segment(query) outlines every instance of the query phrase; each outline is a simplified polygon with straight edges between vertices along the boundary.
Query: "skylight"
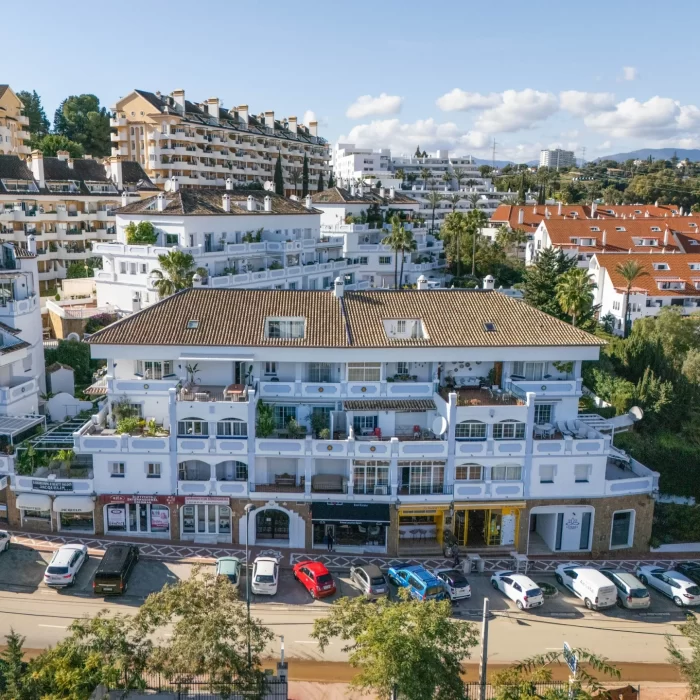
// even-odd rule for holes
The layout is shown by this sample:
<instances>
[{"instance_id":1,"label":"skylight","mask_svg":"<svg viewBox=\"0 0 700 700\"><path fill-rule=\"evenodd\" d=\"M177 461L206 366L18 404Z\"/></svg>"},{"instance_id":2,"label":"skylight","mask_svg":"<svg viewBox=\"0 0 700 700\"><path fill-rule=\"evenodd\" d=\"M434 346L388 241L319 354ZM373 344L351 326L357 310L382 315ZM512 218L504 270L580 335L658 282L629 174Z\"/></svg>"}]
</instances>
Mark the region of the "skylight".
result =
<instances>
[{"instance_id":1,"label":"skylight","mask_svg":"<svg viewBox=\"0 0 700 700\"><path fill-rule=\"evenodd\" d=\"M199 326L199 321L197 320L189 320L187 323L187 329L197 329Z\"/></svg>"},{"instance_id":2,"label":"skylight","mask_svg":"<svg viewBox=\"0 0 700 700\"><path fill-rule=\"evenodd\" d=\"M483 324L484 330L487 332L496 332L496 324L492 322L487 322Z\"/></svg>"}]
</instances>

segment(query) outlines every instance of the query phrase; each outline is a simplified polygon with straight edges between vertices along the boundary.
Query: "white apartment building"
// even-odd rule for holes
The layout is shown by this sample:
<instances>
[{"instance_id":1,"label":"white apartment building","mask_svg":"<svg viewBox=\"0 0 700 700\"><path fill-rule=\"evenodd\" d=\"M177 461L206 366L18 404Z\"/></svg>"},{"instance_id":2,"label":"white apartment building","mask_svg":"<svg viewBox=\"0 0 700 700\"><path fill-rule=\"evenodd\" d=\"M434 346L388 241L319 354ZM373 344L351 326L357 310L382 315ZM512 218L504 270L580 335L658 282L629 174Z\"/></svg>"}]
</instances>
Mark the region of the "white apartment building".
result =
<instances>
[{"instance_id":1,"label":"white apartment building","mask_svg":"<svg viewBox=\"0 0 700 700\"><path fill-rule=\"evenodd\" d=\"M560 149L541 149L540 156L539 167L548 167L553 168L570 167L576 165L575 154L574 152Z\"/></svg>"},{"instance_id":2,"label":"white apartment building","mask_svg":"<svg viewBox=\"0 0 700 700\"><path fill-rule=\"evenodd\" d=\"M339 551L398 555L439 552L448 529L468 551L591 554L597 557L617 548L639 553L648 549L657 475L611 446L610 437L577 414L581 388L581 362L598 358L600 340L494 290L427 290L391 291L348 291L339 276L332 291L307 291L189 288L95 333L89 340L93 356L107 361L107 375L91 389L106 396L98 414L74 429L74 451L91 466L87 478L65 478L47 495L41 478L12 481L10 524L24 521L27 508L45 513L44 529L63 529L66 503L83 512L81 526L92 533L201 542L246 542L246 504L253 504L248 537L256 545L314 550L332 531ZM145 430L124 420L139 415L147 422Z\"/></svg>"},{"instance_id":3,"label":"white apartment building","mask_svg":"<svg viewBox=\"0 0 700 700\"><path fill-rule=\"evenodd\" d=\"M671 306L684 314L697 313L700 308L700 254L679 253L671 254L661 252L653 254L631 253L594 253L589 264L590 275L596 286L596 304L600 305L599 318L611 314L614 318L614 333L623 336L626 314L626 293L627 283L617 270L618 266L632 259L641 265L645 273L634 281L629 298L630 320L632 324L638 319L657 315L661 309Z\"/></svg>"},{"instance_id":4,"label":"white apartment building","mask_svg":"<svg viewBox=\"0 0 700 700\"><path fill-rule=\"evenodd\" d=\"M334 177L337 183L342 183L345 187L360 182L365 182L372 187L378 181L387 188L392 187L399 188L401 183L391 170L391 149L382 149L376 150L357 147L353 144L337 142L334 147L332 161Z\"/></svg>"},{"instance_id":5,"label":"white apartment building","mask_svg":"<svg viewBox=\"0 0 700 700\"><path fill-rule=\"evenodd\" d=\"M231 177L239 187L254 183L272 182L277 156L281 156L286 195L301 191L303 162L306 155L308 161L310 190L317 191L319 174L323 174L323 183L327 183L331 171L329 147L325 139L318 136L316 121L306 125L298 123L297 118L276 119L272 110L254 116L245 105L224 110L218 98L211 98L202 103L194 103L186 99L184 90L175 90L169 95L136 90L117 102L113 108L112 154L138 162L154 183L161 187L173 177L179 178L180 184L203 187L222 186Z\"/></svg>"},{"instance_id":6,"label":"white apartment building","mask_svg":"<svg viewBox=\"0 0 700 700\"><path fill-rule=\"evenodd\" d=\"M7 85L0 84L0 155L20 155L24 157L29 154L30 149L27 143L30 137L28 130L29 120L23 113L24 105L11 88Z\"/></svg>"},{"instance_id":7,"label":"white apartment building","mask_svg":"<svg viewBox=\"0 0 700 700\"><path fill-rule=\"evenodd\" d=\"M98 241L107 241L115 237L115 211L121 204L123 194L129 200L158 192L139 164L114 158L105 164L90 158L71 159L67 152L60 151L57 157L45 157L36 149L26 162L16 155L0 155L0 239L25 246L28 236L35 236L38 267L38 292L46 297L55 295L57 282L66 278L68 266L75 261L83 261L96 256L91 247Z\"/></svg>"}]
</instances>

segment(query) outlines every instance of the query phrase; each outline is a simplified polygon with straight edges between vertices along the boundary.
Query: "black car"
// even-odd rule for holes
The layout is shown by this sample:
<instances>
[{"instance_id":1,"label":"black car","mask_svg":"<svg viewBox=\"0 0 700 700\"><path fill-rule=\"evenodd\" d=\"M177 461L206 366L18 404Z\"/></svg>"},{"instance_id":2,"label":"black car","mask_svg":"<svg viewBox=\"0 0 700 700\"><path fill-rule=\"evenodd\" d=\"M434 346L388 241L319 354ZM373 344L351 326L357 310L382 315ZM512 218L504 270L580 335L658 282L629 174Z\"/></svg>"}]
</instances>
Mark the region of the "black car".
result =
<instances>
[{"instance_id":1,"label":"black car","mask_svg":"<svg viewBox=\"0 0 700 700\"><path fill-rule=\"evenodd\" d=\"M695 583L700 585L700 563L696 562L681 562L673 566L673 569L681 573Z\"/></svg>"},{"instance_id":2,"label":"black car","mask_svg":"<svg viewBox=\"0 0 700 700\"><path fill-rule=\"evenodd\" d=\"M103 557L95 572L93 580L93 593L98 594L124 594L128 587L128 581L139 558L139 548L134 545L113 544L106 549Z\"/></svg>"},{"instance_id":3,"label":"black car","mask_svg":"<svg viewBox=\"0 0 700 700\"><path fill-rule=\"evenodd\" d=\"M471 588L469 583L463 572L458 569L439 569L435 571L436 577L442 582L449 599L453 601L463 599L467 599L471 597Z\"/></svg>"}]
</instances>

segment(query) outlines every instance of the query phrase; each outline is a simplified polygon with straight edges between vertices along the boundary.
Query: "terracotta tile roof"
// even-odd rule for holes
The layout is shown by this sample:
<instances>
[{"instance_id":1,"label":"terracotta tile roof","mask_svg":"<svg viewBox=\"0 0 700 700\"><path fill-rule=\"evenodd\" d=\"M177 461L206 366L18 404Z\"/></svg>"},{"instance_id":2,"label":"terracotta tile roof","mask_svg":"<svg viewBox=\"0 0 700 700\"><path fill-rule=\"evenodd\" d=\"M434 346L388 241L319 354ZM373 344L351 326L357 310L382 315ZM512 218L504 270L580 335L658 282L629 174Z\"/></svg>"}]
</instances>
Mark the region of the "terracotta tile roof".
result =
<instances>
[{"instance_id":1,"label":"terracotta tile roof","mask_svg":"<svg viewBox=\"0 0 700 700\"><path fill-rule=\"evenodd\" d=\"M413 400L401 399L394 400L388 399L370 399L366 400L352 400L344 402L344 410L359 411L376 410L417 412L420 411L435 410L436 408L434 401L427 399L417 399Z\"/></svg>"},{"instance_id":2,"label":"terracotta tile roof","mask_svg":"<svg viewBox=\"0 0 700 700\"><path fill-rule=\"evenodd\" d=\"M326 190L312 194L312 202L320 204L344 204L348 203L371 204L375 201L369 194L357 195L359 194L351 194L350 190L336 186Z\"/></svg>"},{"instance_id":3,"label":"terracotta tile roof","mask_svg":"<svg viewBox=\"0 0 700 700\"><path fill-rule=\"evenodd\" d=\"M642 254L638 255L605 253L596 255L595 259L601 268L605 268L614 287L618 290L626 290L627 281L616 271L617 266L632 260L637 261L648 274L635 280L632 290L638 292L645 292L650 296L700 296L700 289L695 289L695 283L700 281L700 254ZM659 281L684 281L684 289L659 289ZM668 269L655 269L654 265L664 264ZM691 264L697 265L699 269L695 270L691 269Z\"/></svg>"},{"instance_id":4,"label":"terracotta tile roof","mask_svg":"<svg viewBox=\"0 0 700 700\"><path fill-rule=\"evenodd\" d=\"M35 258L36 254L31 252L24 246L20 244L16 243L11 243L12 247L13 246L15 258L20 259L28 259Z\"/></svg>"},{"instance_id":5,"label":"terracotta tile roof","mask_svg":"<svg viewBox=\"0 0 700 700\"><path fill-rule=\"evenodd\" d=\"M208 216L220 215L224 216L247 215L251 216L277 214L318 214L317 209L307 209L303 203L263 190L228 190L221 188L181 188L174 192L165 193L166 206L162 212L157 212L155 206L158 195L131 203L117 210L119 214L157 213L158 216L168 215L181 216L185 215ZM226 193L231 197L231 210L227 213L223 208L223 197ZM253 212L246 209L248 196L253 196L257 207ZM267 195L271 198L272 212L264 211L264 200Z\"/></svg>"},{"instance_id":6,"label":"terracotta tile roof","mask_svg":"<svg viewBox=\"0 0 700 700\"><path fill-rule=\"evenodd\" d=\"M0 87L0 98L2 97L7 90L9 86L10 85L5 84L1 84Z\"/></svg>"},{"instance_id":7,"label":"terracotta tile roof","mask_svg":"<svg viewBox=\"0 0 700 700\"><path fill-rule=\"evenodd\" d=\"M87 342L95 344L216 346L373 348L378 347L469 347L560 346L595 346L603 344L599 339L516 300L494 291L464 290L347 291L341 301L329 291L256 290L194 288L181 292L93 334ZM265 320L269 317L293 317L306 319L306 333L304 339L271 339L265 337ZM421 319L427 338L397 339L387 337L383 321L397 319ZM197 328L187 329L190 320L198 321Z\"/></svg>"}]
</instances>

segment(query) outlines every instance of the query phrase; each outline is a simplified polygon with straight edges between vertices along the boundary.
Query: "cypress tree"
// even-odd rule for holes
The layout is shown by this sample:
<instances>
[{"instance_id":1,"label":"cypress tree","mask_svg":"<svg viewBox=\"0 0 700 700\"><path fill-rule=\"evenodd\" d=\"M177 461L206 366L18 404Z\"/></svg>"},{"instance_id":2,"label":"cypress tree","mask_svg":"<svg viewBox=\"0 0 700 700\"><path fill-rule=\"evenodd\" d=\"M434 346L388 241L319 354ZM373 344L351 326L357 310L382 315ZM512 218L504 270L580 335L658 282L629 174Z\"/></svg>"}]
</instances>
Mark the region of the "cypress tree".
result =
<instances>
[{"instance_id":1,"label":"cypress tree","mask_svg":"<svg viewBox=\"0 0 700 700\"><path fill-rule=\"evenodd\" d=\"M329 181L328 179L327 189L330 189L335 186L335 182L334 179L332 170L329 176Z\"/></svg>"},{"instance_id":2,"label":"cypress tree","mask_svg":"<svg viewBox=\"0 0 700 700\"><path fill-rule=\"evenodd\" d=\"M324 186L323 179L323 174L322 170L319 174L318 181L318 185L317 189L319 192L323 191Z\"/></svg>"},{"instance_id":3,"label":"cypress tree","mask_svg":"<svg viewBox=\"0 0 700 700\"><path fill-rule=\"evenodd\" d=\"M308 158L306 152L304 156L302 175L302 197L304 197L308 194L309 190L309 177Z\"/></svg>"},{"instance_id":4,"label":"cypress tree","mask_svg":"<svg viewBox=\"0 0 700 700\"><path fill-rule=\"evenodd\" d=\"M275 167L274 176L275 192L279 195L284 196L284 182L282 170L281 158L281 154L279 152Z\"/></svg>"}]
</instances>

